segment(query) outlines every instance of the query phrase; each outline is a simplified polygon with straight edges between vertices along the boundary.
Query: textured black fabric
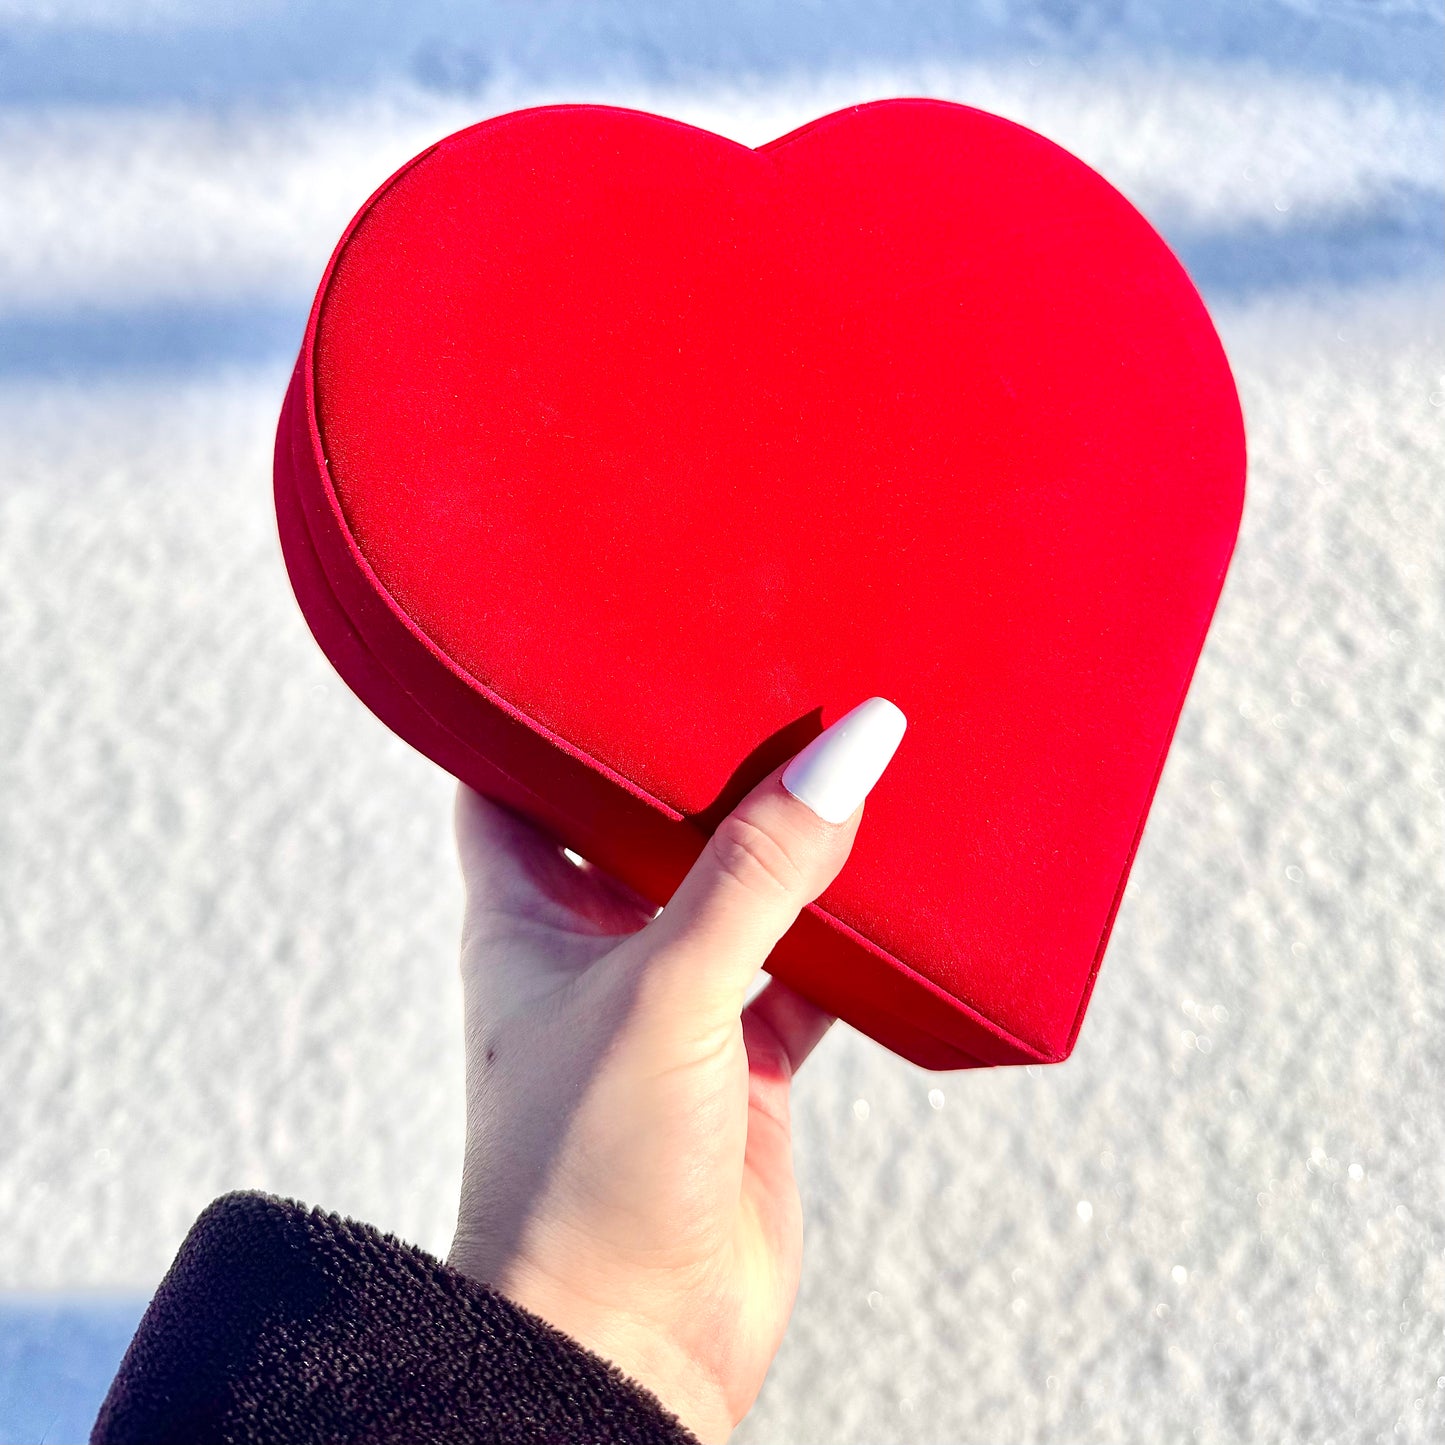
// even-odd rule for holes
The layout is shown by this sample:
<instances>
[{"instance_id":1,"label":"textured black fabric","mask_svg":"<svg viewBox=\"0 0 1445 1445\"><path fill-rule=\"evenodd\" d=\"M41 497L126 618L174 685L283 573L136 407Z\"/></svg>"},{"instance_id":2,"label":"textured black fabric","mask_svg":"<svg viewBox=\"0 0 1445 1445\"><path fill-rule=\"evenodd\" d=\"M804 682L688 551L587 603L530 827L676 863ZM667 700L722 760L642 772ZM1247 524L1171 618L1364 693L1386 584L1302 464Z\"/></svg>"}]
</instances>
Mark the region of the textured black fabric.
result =
<instances>
[{"instance_id":1,"label":"textured black fabric","mask_svg":"<svg viewBox=\"0 0 1445 1445\"><path fill-rule=\"evenodd\" d=\"M307 1445L311 1442L425 1442L438 1445L525 1442L648 1445L697 1445L696 1439L641 1386L543 1321L427 1254L369 1227L262 1193L238 1192L216 1199L196 1221L143 1318L93 1427L91 1445Z\"/></svg>"}]
</instances>

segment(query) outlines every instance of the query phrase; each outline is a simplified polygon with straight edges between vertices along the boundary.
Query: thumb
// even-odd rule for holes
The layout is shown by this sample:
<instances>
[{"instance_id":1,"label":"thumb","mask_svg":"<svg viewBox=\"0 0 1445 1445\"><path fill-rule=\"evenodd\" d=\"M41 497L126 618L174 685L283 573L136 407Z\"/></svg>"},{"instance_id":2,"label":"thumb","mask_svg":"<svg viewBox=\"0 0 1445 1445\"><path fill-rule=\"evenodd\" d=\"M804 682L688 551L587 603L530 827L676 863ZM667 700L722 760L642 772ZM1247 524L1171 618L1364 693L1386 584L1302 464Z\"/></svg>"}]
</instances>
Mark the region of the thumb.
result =
<instances>
[{"instance_id":1,"label":"thumb","mask_svg":"<svg viewBox=\"0 0 1445 1445\"><path fill-rule=\"evenodd\" d=\"M749 987L771 951L806 905L818 897L838 875L849 855L861 817L861 804L883 773L902 739L907 722L896 704L876 696L855 707L754 788L720 824L660 915L635 937L647 954L645 967L653 985L670 994L673 981L689 1002L689 1012L719 1023L737 1018Z\"/></svg>"}]
</instances>

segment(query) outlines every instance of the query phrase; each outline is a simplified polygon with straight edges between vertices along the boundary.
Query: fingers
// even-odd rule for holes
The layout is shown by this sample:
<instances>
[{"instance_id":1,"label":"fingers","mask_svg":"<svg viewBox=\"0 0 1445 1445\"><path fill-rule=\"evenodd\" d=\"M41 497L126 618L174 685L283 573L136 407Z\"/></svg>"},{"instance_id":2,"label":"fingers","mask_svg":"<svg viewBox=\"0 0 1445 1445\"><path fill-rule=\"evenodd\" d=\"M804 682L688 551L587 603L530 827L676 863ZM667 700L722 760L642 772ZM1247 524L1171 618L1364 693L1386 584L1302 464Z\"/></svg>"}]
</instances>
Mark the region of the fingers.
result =
<instances>
[{"instance_id":1,"label":"fingers","mask_svg":"<svg viewBox=\"0 0 1445 1445\"><path fill-rule=\"evenodd\" d=\"M516 813L460 783L456 793L454 821L459 860L469 902L474 905L502 906L532 885L537 874L571 868L555 839Z\"/></svg>"},{"instance_id":2,"label":"fingers","mask_svg":"<svg viewBox=\"0 0 1445 1445\"><path fill-rule=\"evenodd\" d=\"M527 820L463 783L459 783L456 790L453 817L460 864L465 885L484 887L496 873L499 854L509 855L520 849L543 851L556 846L554 841Z\"/></svg>"},{"instance_id":3,"label":"fingers","mask_svg":"<svg viewBox=\"0 0 1445 1445\"><path fill-rule=\"evenodd\" d=\"M635 917L634 929L651 920L660 911L657 905L620 880L588 860L584 860L577 865L580 873L594 883L599 890L605 890Z\"/></svg>"},{"instance_id":4,"label":"fingers","mask_svg":"<svg viewBox=\"0 0 1445 1445\"><path fill-rule=\"evenodd\" d=\"M860 821L862 804L893 756L907 724L899 708L883 698L870 698L833 724L785 766L769 775L723 820L661 914L638 936L654 986L675 983L678 994L691 1000L699 1023L735 1024L751 981L798 914L834 880L847 860Z\"/></svg>"},{"instance_id":5,"label":"fingers","mask_svg":"<svg viewBox=\"0 0 1445 1445\"><path fill-rule=\"evenodd\" d=\"M744 1034L755 1039L761 1032L767 1046L749 1046L749 1054L756 1072L776 1073L786 1080L792 1077L835 1021L832 1016L778 980L772 980L743 1012Z\"/></svg>"},{"instance_id":6,"label":"fingers","mask_svg":"<svg viewBox=\"0 0 1445 1445\"><path fill-rule=\"evenodd\" d=\"M564 851L561 843L548 832L462 784L458 788L455 811L456 835L470 918L531 919L558 927L610 936L632 934L651 920L657 909L632 890L591 863L574 864Z\"/></svg>"},{"instance_id":7,"label":"fingers","mask_svg":"<svg viewBox=\"0 0 1445 1445\"><path fill-rule=\"evenodd\" d=\"M834 1021L830 1015L777 980L772 980L742 1013L742 1029L748 1064L748 1096L750 1113L772 1120L774 1130L748 1129L747 1155L754 1170L768 1177L790 1177L792 1168L790 1143L791 1083L797 1070Z\"/></svg>"}]
</instances>

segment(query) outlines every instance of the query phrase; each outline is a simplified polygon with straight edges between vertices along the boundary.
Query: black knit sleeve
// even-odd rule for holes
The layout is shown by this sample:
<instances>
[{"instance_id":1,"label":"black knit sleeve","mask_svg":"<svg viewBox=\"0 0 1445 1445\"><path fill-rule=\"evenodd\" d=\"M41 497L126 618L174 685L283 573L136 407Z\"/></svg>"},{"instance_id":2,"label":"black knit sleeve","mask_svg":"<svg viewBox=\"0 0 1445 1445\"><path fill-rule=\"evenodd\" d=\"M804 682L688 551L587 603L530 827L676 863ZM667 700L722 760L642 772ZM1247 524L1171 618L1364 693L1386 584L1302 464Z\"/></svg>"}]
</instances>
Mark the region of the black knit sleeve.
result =
<instances>
[{"instance_id":1,"label":"black knit sleeve","mask_svg":"<svg viewBox=\"0 0 1445 1445\"><path fill-rule=\"evenodd\" d=\"M141 1322L93 1427L91 1445L306 1445L310 1442L435 1442L439 1445L529 1442L563 1445L697 1445L695 1438L648 1391L550 1325L424 1252L364 1225L261 1193L241 1192L219 1197L197 1219Z\"/></svg>"}]
</instances>

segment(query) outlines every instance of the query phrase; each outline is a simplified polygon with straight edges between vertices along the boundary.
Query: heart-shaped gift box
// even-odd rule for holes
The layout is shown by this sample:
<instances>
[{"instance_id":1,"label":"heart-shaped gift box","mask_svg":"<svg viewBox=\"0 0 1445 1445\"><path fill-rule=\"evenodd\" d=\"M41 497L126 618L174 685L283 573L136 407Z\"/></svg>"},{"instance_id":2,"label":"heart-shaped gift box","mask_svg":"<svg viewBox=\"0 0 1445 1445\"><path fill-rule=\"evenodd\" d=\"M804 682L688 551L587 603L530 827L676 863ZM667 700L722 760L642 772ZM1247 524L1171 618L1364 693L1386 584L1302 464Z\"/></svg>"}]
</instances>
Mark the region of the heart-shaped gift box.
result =
<instances>
[{"instance_id":1,"label":"heart-shaped gift box","mask_svg":"<svg viewBox=\"0 0 1445 1445\"><path fill-rule=\"evenodd\" d=\"M870 798L849 864L774 950L769 970L888 1047L933 1069L1063 1059L1072 1049L1179 712L1222 585L1240 521L1245 466L1242 415L1224 352L1196 288L1149 222L1091 168L1038 134L975 108L904 98L835 112L756 150L663 117L604 106L548 106L501 116L450 136L409 163L368 200L339 243L318 292L279 427L274 480L285 562L309 625L340 674L385 723L452 773L530 818L658 904L665 903L719 818L760 778L864 697L892 698L910 720L904 744Z\"/></svg>"}]
</instances>

